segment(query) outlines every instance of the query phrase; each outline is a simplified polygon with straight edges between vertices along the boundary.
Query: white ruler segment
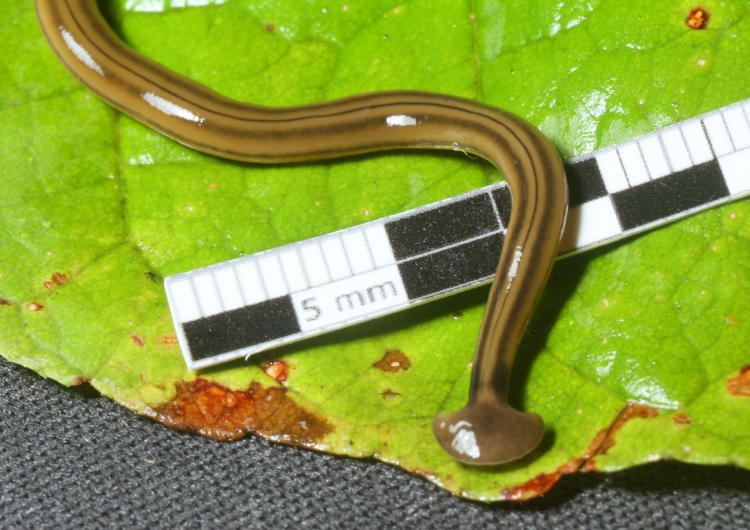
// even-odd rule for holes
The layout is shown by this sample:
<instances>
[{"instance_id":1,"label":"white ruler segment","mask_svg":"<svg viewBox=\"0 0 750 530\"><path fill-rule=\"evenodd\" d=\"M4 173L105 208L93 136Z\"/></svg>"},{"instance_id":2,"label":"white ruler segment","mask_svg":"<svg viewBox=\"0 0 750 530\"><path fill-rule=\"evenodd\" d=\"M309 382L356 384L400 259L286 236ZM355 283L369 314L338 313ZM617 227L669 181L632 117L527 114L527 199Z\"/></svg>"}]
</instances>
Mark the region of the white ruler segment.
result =
<instances>
[{"instance_id":1,"label":"white ruler segment","mask_svg":"<svg viewBox=\"0 0 750 530\"><path fill-rule=\"evenodd\" d=\"M165 287L177 335L188 368L199 369L358 323L491 281L495 271L511 207L510 192L503 182L428 205L353 227L166 278ZM566 162L571 206L560 255L583 251L750 194L750 100L743 101Z\"/></svg>"}]
</instances>

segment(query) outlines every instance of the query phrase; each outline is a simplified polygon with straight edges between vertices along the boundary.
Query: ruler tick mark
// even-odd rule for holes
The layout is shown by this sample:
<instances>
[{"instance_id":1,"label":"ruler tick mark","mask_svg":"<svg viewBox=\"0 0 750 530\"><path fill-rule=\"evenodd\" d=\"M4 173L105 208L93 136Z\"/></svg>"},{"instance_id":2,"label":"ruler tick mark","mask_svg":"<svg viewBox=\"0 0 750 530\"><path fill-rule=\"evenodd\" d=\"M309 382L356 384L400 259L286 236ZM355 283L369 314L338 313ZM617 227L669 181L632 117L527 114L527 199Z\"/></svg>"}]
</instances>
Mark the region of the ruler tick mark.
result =
<instances>
[{"instance_id":1,"label":"ruler tick mark","mask_svg":"<svg viewBox=\"0 0 750 530\"><path fill-rule=\"evenodd\" d=\"M711 139L708 133L705 122L702 118L699 122L708 143L712 156L713 160L718 158Z\"/></svg>"},{"instance_id":2,"label":"ruler tick mark","mask_svg":"<svg viewBox=\"0 0 750 530\"><path fill-rule=\"evenodd\" d=\"M501 215L498 208L491 191L487 191L486 195L491 205L497 221L501 232L505 232L506 228L503 223Z\"/></svg>"},{"instance_id":3,"label":"ruler tick mark","mask_svg":"<svg viewBox=\"0 0 750 530\"><path fill-rule=\"evenodd\" d=\"M721 119L725 129L727 133L727 135L732 146L732 150L734 151L738 150L736 146L727 122L725 116L723 112L720 112L719 115Z\"/></svg>"},{"instance_id":4,"label":"ruler tick mark","mask_svg":"<svg viewBox=\"0 0 750 530\"><path fill-rule=\"evenodd\" d=\"M213 283L222 312L226 310L227 306L224 301L215 272L215 268L210 268L209 271L210 276Z\"/></svg>"},{"instance_id":5,"label":"ruler tick mark","mask_svg":"<svg viewBox=\"0 0 750 530\"><path fill-rule=\"evenodd\" d=\"M695 165L694 159L689 145L685 137L684 132L682 127L680 127L677 129L684 145L688 156L689 161L691 166Z\"/></svg>"},{"instance_id":6,"label":"ruler tick mark","mask_svg":"<svg viewBox=\"0 0 750 530\"><path fill-rule=\"evenodd\" d=\"M640 142L636 142L636 145L639 153L647 174L647 176L649 180L653 180L652 174L643 152L642 147Z\"/></svg>"},{"instance_id":7,"label":"ruler tick mark","mask_svg":"<svg viewBox=\"0 0 750 530\"><path fill-rule=\"evenodd\" d=\"M656 135L659 142L665 160L669 169L669 173L674 173L674 168L672 164L663 139L660 133Z\"/></svg>"},{"instance_id":8,"label":"ruler tick mark","mask_svg":"<svg viewBox=\"0 0 750 530\"><path fill-rule=\"evenodd\" d=\"M237 283L240 297L243 305L248 305L248 301L246 297L237 271L236 266L228 265L231 270Z\"/></svg>"},{"instance_id":9,"label":"ruler tick mark","mask_svg":"<svg viewBox=\"0 0 750 530\"><path fill-rule=\"evenodd\" d=\"M366 230L363 230L362 232L369 257L372 263L375 270L379 269L376 259Z\"/></svg>"},{"instance_id":10,"label":"ruler tick mark","mask_svg":"<svg viewBox=\"0 0 750 530\"><path fill-rule=\"evenodd\" d=\"M199 296L198 295L198 291L194 282L194 275L190 274L188 277L190 287L193 293L193 295L201 317L205 317L206 315L202 304Z\"/></svg>"},{"instance_id":11,"label":"ruler tick mark","mask_svg":"<svg viewBox=\"0 0 750 530\"><path fill-rule=\"evenodd\" d=\"M294 252L301 266L303 277L305 282L306 288L312 288L312 283L309 276L308 272L301 254L299 245L294 245Z\"/></svg>"},{"instance_id":12,"label":"ruler tick mark","mask_svg":"<svg viewBox=\"0 0 750 530\"><path fill-rule=\"evenodd\" d=\"M618 147L615 151L623 174L627 182L628 187L632 187L632 185L623 161L619 148Z\"/></svg>"},{"instance_id":13,"label":"ruler tick mark","mask_svg":"<svg viewBox=\"0 0 750 530\"><path fill-rule=\"evenodd\" d=\"M745 107L745 105L740 105L741 110L743 115L745 118L746 125L750 128L750 119L748 116L747 110Z\"/></svg>"}]
</instances>

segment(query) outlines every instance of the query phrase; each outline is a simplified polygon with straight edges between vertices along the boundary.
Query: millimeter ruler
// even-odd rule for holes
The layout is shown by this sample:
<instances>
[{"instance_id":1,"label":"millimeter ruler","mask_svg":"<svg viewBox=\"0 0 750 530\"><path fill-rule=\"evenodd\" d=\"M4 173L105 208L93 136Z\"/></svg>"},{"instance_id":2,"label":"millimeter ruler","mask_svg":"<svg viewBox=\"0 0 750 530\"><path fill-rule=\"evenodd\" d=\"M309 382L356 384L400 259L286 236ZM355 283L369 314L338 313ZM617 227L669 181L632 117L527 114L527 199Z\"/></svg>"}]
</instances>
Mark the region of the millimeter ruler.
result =
<instances>
[{"instance_id":1,"label":"millimeter ruler","mask_svg":"<svg viewBox=\"0 0 750 530\"><path fill-rule=\"evenodd\" d=\"M511 211L511 196L506 183L498 183L425 206L349 228L166 278L165 287L177 335L188 368L195 370L252 354L375 318L492 281ZM561 256L580 252L750 194L750 98L566 162L570 209L561 247Z\"/></svg>"}]
</instances>

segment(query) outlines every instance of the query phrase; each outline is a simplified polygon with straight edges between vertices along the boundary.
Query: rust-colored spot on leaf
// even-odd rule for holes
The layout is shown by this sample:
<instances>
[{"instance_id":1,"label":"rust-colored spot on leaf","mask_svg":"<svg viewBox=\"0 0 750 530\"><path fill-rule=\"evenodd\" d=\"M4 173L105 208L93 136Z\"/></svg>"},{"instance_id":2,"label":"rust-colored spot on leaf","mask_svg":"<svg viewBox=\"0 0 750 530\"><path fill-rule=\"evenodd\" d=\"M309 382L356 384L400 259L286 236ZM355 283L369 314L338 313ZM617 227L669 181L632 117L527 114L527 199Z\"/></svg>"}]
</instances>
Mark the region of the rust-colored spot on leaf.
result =
<instances>
[{"instance_id":1,"label":"rust-colored spot on leaf","mask_svg":"<svg viewBox=\"0 0 750 530\"><path fill-rule=\"evenodd\" d=\"M501 491L505 500L522 501L544 494L564 475L580 472L596 471L595 457L606 453L615 443L615 437L624 424L635 418L652 418L659 415L658 410L650 406L634 403L628 403L620 412L609 426L599 431L582 455L560 466L555 472L548 474L541 474L527 482L518 486Z\"/></svg>"},{"instance_id":2,"label":"rust-colored spot on leaf","mask_svg":"<svg viewBox=\"0 0 750 530\"><path fill-rule=\"evenodd\" d=\"M390 389L385 389L379 394L385 399L393 399L397 397L401 396L401 394Z\"/></svg>"},{"instance_id":3,"label":"rust-colored spot on leaf","mask_svg":"<svg viewBox=\"0 0 750 530\"><path fill-rule=\"evenodd\" d=\"M286 396L286 388L265 387L254 381L247 390L234 391L216 383L200 378L193 381L177 383L177 394L172 400L154 410L152 416L163 423L174 428L203 435L217 440L228 441L239 439L250 431L270 440L300 446L314 446L334 429L324 418L317 416L303 408Z\"/></svg>"},{"instance_id":4,"label":"rust-colored spot on leaf","mask_svg":"<svg viewBox=\"0 0 750 530\"><path fill-rule=\"evenodd\" d=\"M49 280L43 282L43 286L49 290L51 290L57 287L65 285L68 281L68 277L65 273L55 272Z\"/></svg>"},{"instance_id":5,"label":"rust-colored spot on leaf","mask_svg":"<svg viewBox=\"0 0 750 530\"><path fill-rule=\"evenodd\" d=\"M278 382L283 383L287 380L289 372L289 367L287 363L281 360L274 360L263 364L262 369L264 373Z\"/></svg>"},{"instance_id":6,"label":"rust-colored spot on leaf","mask_svg":"<svg viewBox=\"0 0 750 530\"><path fill-rule=\"evenodd\" d=\"M269 32L273 32L275 29L275 25L272 23L268 23L270 24L266 24L265 29Z\"/></svg>"},{"instance_id":7,"label":"rust-colored spot on leaf","mask_svg":"<svg viewBox=\"0 0 750 530\"><path fill-rule=\"evenodd\" d=\"M72 385L73 386L77 386L88 383L90 379L88 378L90 377L82 376L78 376L73 380Z\"/></svg>"},{"instance_id":8,"label":"rust-colored spot on leaf","mask_svg":"<svg viewBox=\"0 0 750 530\"><path fill-rule=\"evenodd\" d=\"M396 372L409 369L411 365L409 358L404 353L397 349L387 350L382 358L371 366L385 372Z\"/></svg>"},{"instance_id":9,"label":"rust-colored spot on leaf","mask_svg":"<svg viewBox=\"0 0 750 530\"><path fill-rule=\"evenodd\" d=\"M559 472L548 474L540 474L523 484L515 487L502 490L501 494L505 500L518 502L523 501L540 496L550 490L559 480L563 473Z\"/></svg>"},{"instance_id":10,"label":"rust-colored spot on leaf","mask_svg":"<svg viewBox=\"0 0 750 530\"><path fill-rule=\"evenodd\" d=\"M178 340L175 334L174 333L170 333L157 337L156 342L159 344L168 344L166 345L178 344Z\"/></svg>"},{"instance_id":11,"label":"rust-colored spot on leaf","mask_svg":"<svg viewBox=\"0 0 750 530\"><path fill-rule=\"evenodd\" d=\"M30 311L39 311L43 309L44 307L43 305L37 302L31 302L27 304L27 309Z\"/></svg>"},{"instance_id":12,"label":"rust-colored spot on leaf","mask_svg":"<svg viewBox=\"0 0 750 530\"><path fill-rule=\"evenodd\" d=\"M596 469L595 457L606 454L610 448L614 446L616 442L615 438L617 434L627 422L635 418L649 419L658 416L659 412L656 408L647 405L636 403L628 403L625 407L610 425L606 428L601 430L594 439L587 450L582 457L583 459L579 468L580 471L591 471Z\"/></svg>"},{"instance_id":13,"label":"rust-colored spot on leaf","mask_svg":"<svg viewBox=\"0 0 750 530\"><path fill-rule=\"evenodd\" d=\"M681 425L692 424L693 420L687 415L683 413L677 413L673 415L672 420L676 423Z\"/></svg>"},{"instance_id":14,"label":"rust-colored spot on leaf","mask_svg":"<svg viewBox=\"0 0 750 530\"><path fill-rule=\"evenodd\" d=\"M136 345L140 347L144 347L145 345L145 340L140 336L134 333L130 335L131 339Z\"/></svg>"},{"instance_id":15,"label":"rust-colored spot on leaf","mask_svg":"<svg viewBox=\"0 0 750 530\"><path fill-rule=\"evenodd\" d=\"M688 16L685 21L685 24L692 29L698 30L706 28L710 17L709 13L704 9L700 7L696 7L691 10Z\"/></svg>"},{"instance_id":16,"label":"rust-colored spot on leaf","mask_svg":"<svg viewBox=\"0 0 750 530\"><path fill-rule=\"evenodd\" d=\"M743 367L738 375L732 378L728 379L726 385L728 393L732 395L742 396L746 396L750 397L750 365L748 365Z\"/></svg>"},{"instance_id":17,"label":"rust-colored spot on leaf","mask_svg":"<svg viewBox=\"0 0 750 530\"><path fill-rule=\"evenodd\" d=\"M0 299L0 306L10 306L10 302L6 300L2 299Z\"/></svg>"},{"instance_id":18,"label":"rust-colored spot on leaf","mask_svg":"<svg viewBox=\"0 0 750 530\"><path fill-rule=\"evenodd\" d=\"M736 316L730 314L726 316L726 322L731 326L738 326L742 323L741 322Z\"/></svg>"}]
</instances>

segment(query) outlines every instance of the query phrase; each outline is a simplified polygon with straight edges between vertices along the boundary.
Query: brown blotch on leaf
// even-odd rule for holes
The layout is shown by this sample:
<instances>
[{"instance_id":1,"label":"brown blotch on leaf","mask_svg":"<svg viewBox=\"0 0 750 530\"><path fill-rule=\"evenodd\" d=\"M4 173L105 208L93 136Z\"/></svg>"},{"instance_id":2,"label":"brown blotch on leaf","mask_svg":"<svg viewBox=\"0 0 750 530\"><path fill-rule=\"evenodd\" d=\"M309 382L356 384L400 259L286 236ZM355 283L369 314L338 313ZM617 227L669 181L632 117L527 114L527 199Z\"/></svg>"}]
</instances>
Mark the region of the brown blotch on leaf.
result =
<instances>
[{"instance_id":1,"label":"brown blotch on leaf","mask_svg":"<svg viewBox=\"0 0 750 530\"><path fill-rule=\"evenodd\" d=\"M683 413L677 413L672 416L672 420L676 423L681 425L692 424L693 420L687 415Z\"/></svg>"},{"instance_id":2,"label":"brown blotch on leaf","mask_svg":"<svg viewBox=\"0 0 750 530\"><path fill-rule=\"evenodd\" d=\"M140 347L144 347L145 345L145 340L140 336L134 333L130 335L131 339L136 345Z\"/></svg>"},{"instance_id":3,"label":"brown blotch on leaf","mask_svg":"<svg viewBox=\"0 0 750 530\"><path fill-rule=\"evenodd\" d=\"M9 301L2 299L0 299L0 306L9 306L11 305Z\"/></svg>"},{"instance_id":4,"label":"brown blotch on leaf","mask_svg":"<svg viewBox=\"0 0 750 530\"><path fill-rule=\"evenodd\" d=\"M27 304L27 309L30 311L39 311L43 309L44 307L43 305L37 302L31 302Z\"/></svg>"},{"instance_id":5,"label":"brown blotch on leaf","mask_svg":"<svg viewBox=\"0 0 750 530\"><path fill-rule=\"evenodd\" d=\"M156 342L159 344L168 344L166 345L178 344L178 340L175 334L174 333L171 333L157 337Z\"/></svg>"},{"instance_id":6,"label":"brown blotch on leaf","mask_svg":"<svg viewBox=\"0 0 750 530\"><path fill-rule=\"evenodd\" d=\"M522 485L502 490L501 494L505 500L518 502L523 501L540 496L550 490L559 480L564 473L555 472L550 474L542 473L531 479Z\"/></svg>"},{"instance_id":7,"label":"brown blotch on leaf","mask_svg":"<svg viewBox=\"0 0 750 530\"><path fill-rule=\"evenodd\" d=\"M734 326L735 327L740 325L741 321L735 316L730 314L726 316L726 321L730 326Z\"/></svg>"},{"instance_id":8,"label":"brown blotch on leaf","mask_svg":"<svg viewBox=\"0 0 750 530\"><path fill-rule=\"evenodd\" d=\"M195 433L221 441L238 440L250 432L270 440L300 446L314 446L334 429L325 419L306 410L286 396L287 388L265 387L254 381L247 390L234 391L216 383L200 378L190 382L177 383L177 394L172 400L155 409L151 415L160 422L177 429Z\"/></svg>"},{"instance_id":9,"label":"brown blotch on leaf","mask_svg":"<svg viewBox=\"0 0 750 530\"><path fill-rule=\"evenodd\" d=\"M653 418L659 415L659 411L655 408L650 406L638 403L628 403L621 411L612 423L606 428L601 430L594 439L587 450L582 457L583 461L579 469L581 471L591 471L596 470L596 463L594 459L597 456L606 454L610 448L614 446L616 442L616 435L628 421L636 418L647 419Z\"/></svg>"},{"instance_id":10,"label":"brown blotch on leaf","mask_svg":"<svg viewBox=\"0 0 750 530\"><path fill-rule=\"evenodd\" d=\"M384 399L393 399L397 397L401 396L401 394L392 390L388 389L384 389L380 394Z\"/></svg>"},{"instance_id":11,"label":"brown blotch on leaf","mask_svg":"<svg viewBox=\"0 0 750 530\"><path fill-rule=\"evenodd\" d=\"M375 368L385 372L396 372L409 369L411 365L409 358L404 353L397 349L387 350L381 359L371 365Z\"/></svg>"},{"instance_id":12,"label":"brown blotch on leaf","mask_svg":"<svg viewBox=\"0 0 750 530\"><path fill-rule=\"evenodd\" d=\"M727 380L726 386L729 394L739 396L746 396L750 397L750 364L742 368L737 376L734 377Z\"/></svg>"},{"instance_id":13,"label":"brown blotch on leaf","mask_svg":"<svg viewBox=\"0 0 750 530\"><path fill-rule=\"evenodd\" d=\"M266 24L265 29L269 32L273 32L275 29L275 25L272 23L268 23L270 24Z\"/></svg>"},{"instance_id":14,"label":"brown blotch on leaf","mask_svg":"<svg viewBox=\"0 0 750 530\"><path fill-rule=\"evenodd\" d=\"M68 277L65 273L55 272L49 280L43 282L43 286L49 290L51 290L57 287L65 285L68 281Z\"/></svg>"},{"instance_id":15,"label":"brown blotch on leaf","mask_svg":"<svg viewBox=\"0 0 750 530\"><path fill-rule=\"evenodd\" d=\"M264 373L278 382L283 383L287 380L289 372L289 367L287 363L281 360L273 360L262 365L262 369Z\"/></svg>"},{"instance_id":16,"label":"brown blotch on leaf","mask_svg":"<svg viewBox=\"0 0 750 530\"><path fill-rule=\"evenodd\" d=\"M516 487L506 489L501 492L505 500L518 501L528 500L543 494L553 487L563 475L579 472L596 471L595 457L606 454L611 447L615 445L615 438L617 434L626 423L635 418L649 419L658 416L658 410L646 405L635 403L628 403L613 420L610 425L599 431L582 455L560 466L555 472L547 474L540 474L529 481Z\"/></svg>"},{"instance_id":17,"label":"brown blotch on leaf","mask_svg":"<svg viewBox=\"0 0 750 530\"><path fill-rule=\"evenodd\" d=\"M78 376L73 380L72 385L73 386L79 386L88 383L90 380L90 378L85 376Z\"/></svg>"},{"instance_id":18,"label":"brown blotch on leaf","mask_svg":"<svg viewBox=\"0 0 750 530\"><path fill-rule=\"evenodd\" d=\"M692 9L689 14L685 21L685 24L692 29L699 30L706 28L710 17L709 13L704 9L700 7L695 7L697 8Z\"/></svg>"}]
</instances>

